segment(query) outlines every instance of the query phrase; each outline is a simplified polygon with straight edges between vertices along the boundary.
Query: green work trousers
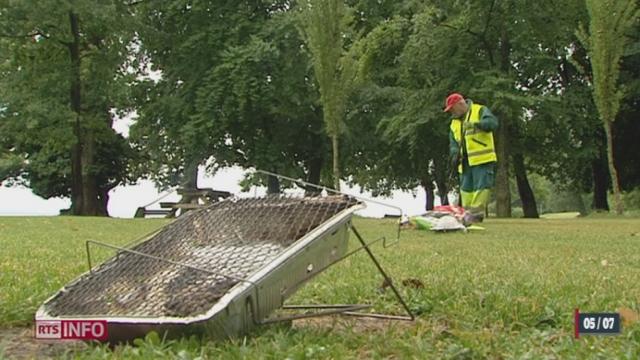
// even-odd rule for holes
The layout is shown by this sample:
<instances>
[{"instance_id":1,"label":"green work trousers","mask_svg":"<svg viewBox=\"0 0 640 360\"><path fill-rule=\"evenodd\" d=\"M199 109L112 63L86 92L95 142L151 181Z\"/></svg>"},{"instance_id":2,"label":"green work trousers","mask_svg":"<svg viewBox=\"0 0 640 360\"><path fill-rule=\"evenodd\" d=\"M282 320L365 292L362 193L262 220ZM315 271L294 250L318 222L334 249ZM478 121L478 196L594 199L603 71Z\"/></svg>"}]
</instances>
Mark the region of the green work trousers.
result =
<instances>
[{"instance_id":1,"label":"green work trousers","mask_svg":"<svg viewBox=\"0 0 640 360\"><path fill-rule=\"evenodd\" d=\"M463 167L463 171L460 177L460 189L462 205L465 209L475 215L484 215L485 210L491 195L491 190L495 183L495 168L496 163L494 162L472 166L468 165L468 160L464 158Z\"/></svg>"}]
</instances>

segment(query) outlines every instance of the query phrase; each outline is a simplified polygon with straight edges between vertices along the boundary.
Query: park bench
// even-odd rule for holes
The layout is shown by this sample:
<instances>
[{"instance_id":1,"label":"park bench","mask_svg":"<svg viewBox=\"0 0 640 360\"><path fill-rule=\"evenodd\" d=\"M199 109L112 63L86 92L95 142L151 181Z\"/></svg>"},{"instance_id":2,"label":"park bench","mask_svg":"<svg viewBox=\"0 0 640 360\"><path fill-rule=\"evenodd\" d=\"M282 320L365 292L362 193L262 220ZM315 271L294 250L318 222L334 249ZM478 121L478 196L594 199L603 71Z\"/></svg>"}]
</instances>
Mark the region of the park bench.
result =
<instances>
[{"instance_id":1,"label":"park bench","mask_svg":"<svg viewBox=\"0 0 640 360\"><path fill-rule=\"evenodd\" d=\"M211 188L202 188L192 189L184 188L182 189L178 189L177 193L183 196L188 198L190 197L202 200L205 204L209 204L231 196L231 192L215 190Z\"/></svg>"},{"instance_id":2,"label":"park bench","mask_svg":"<svg viewBox=\"0 0 640 360\"><path fill-rule=\"evenodd\" d=\"M134 216L136 218L143 218L147 216L159 215L160 216L166 216L170 214L172 210L160 209L147 209L144 207L138 207Z\"/></svg>"}]
</instances>

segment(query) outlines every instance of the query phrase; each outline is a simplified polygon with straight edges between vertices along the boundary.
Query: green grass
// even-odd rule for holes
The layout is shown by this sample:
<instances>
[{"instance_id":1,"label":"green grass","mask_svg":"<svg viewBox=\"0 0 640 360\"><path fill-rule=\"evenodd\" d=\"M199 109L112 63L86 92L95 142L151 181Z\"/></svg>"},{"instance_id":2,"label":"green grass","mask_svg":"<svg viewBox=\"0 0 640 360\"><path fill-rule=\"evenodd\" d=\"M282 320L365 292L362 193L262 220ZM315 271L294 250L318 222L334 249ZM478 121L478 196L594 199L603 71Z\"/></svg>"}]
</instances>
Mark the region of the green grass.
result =
<instances>
[{"instance_id":1,"label":"green grass","mask_svg":"<svg viewBox=\"0 0 640 360\"><path fill-rule=\"evenodd\" d=\"M620 336L573 338L573 310L578 307L583 311L614 311L624 307L640 313L640 222L637 218L588 217L575 219L523 220L487 220L485 232L436 234L418 230L404 230L400 244L386 249L377 244L373 249L386 270L393 276L412 309L419 314L417 322L408 327L398 323L366 330L358 322L332 327L329 320L325 326L266 327L247 337L220 343L196 338L162 341L152 335L135 346L120 346L112 350L100 345L65 355L80 358L156 358L162 356L177 358L446 358L640 358L640 323L625 326ZM57 218L0 218L0 327L30 325L37 306L65 283L86 270L84 240L91 238L116 244L124 244L165 223L161 220L130 220L61 217ZM351 303L372 302L376 312L403 314L390 290L380 290L381 278L363 251L327 270L300 290L289 303ZM394 228L391 220L355 219L355 225L366 239L373 240L382 234L392 236ZM412 289L399 284L409 278L421 280L425 289ZM104 260L110 251L95 252Z\"/></svg>"},{"instance_id":2,"label":"green grass","mask_svg":"<svg viewBox=\"0 0 640 360\"><path fill-rule=\"evenodd\" d=\"M37 307L58 289L78 275L88 270L85 241L91 239L118 245L124 245L165 224L168 220L158 219L141 220L69 217L0 217L0 326L22 326L31 324ZM113 255L113 251L92 246L91 250L94 264Z\"/></svg>"}]
</instances>

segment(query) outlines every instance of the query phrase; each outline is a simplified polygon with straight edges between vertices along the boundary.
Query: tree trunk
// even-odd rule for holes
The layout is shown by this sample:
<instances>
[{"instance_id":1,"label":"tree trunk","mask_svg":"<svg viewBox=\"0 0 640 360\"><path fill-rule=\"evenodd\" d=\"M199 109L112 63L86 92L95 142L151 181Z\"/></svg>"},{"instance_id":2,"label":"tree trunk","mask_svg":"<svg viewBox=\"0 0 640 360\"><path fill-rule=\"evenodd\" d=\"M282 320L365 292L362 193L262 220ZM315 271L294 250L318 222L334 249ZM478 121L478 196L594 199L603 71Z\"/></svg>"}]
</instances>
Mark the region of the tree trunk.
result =
<instances>
[{"instance_id":1,"label":"tree trunk","mask_svg":"<svg viewBox=\"0 0 640 360\"><path fill-rule=\"evenodd\" d=\"M340 177L341 179L339 164L339 143L338 134L333 134L332 137L333 162L334 189L340 192Z\"/></svg>"},{"instance_id":2,"label":"tree trunk","mask_svg":"<svg viewBox=\"0 0 640 360\"><path fill-rule=\"evenodd\" d=\"M84 215L86 212L85 206L83 172L83 152L84 148L83 139L83 133L81 117L81 93L79 31L77 14L69 12L70 29L73 39L68 45L71 67L70 96L70 101L71 109L75 117L73 127L74 140L71 157L72 162L71 171L71 214L76 215Z\"/></svg>"},{"instance_id":3,"label":"tree trunk","mask_svg":"<svg viewBox=\"0 0 640 360\"><path fill-rule=\"evenodd\" d=\"M504 218L511 217L511 199L509 181L509 152L508 148L509 122L510 120L508 115L505 111L505 116L499 117L500 123L496 138L496 150L498 159L496 179L496 207L497 217ZM510 42L505 24L502 25L500 44L500 70L506 74L510 73Z\"/></svg>"},{"instance_id":4,"label":"tree trunk","mask_svg":"<svg viewBox=\"0 0 640 360\"><path fill-rule=\"evenodd\" d=\"M306 181L312 184L320 185L321 172L324 161L322 157L318 155L311 159L307 162L308 170L307 180ZM317 195L321 192L319 188L309 186L305 188L305 193L309 196Z\"/></svg>"},{"instance_id":5,"label":"tree trunk","mask_svg":"<svg viewBox=\"0 0 640 360\"><path fill-rule=\"evenodd\" d=\"M91 216L106 215L106 210L102 206L95 174L93 169L96 155L96 146L95 131L90 124L84 124L91 119L83 119L82 100L80 41L79 19L76 13L69 11L69 17L72 40L68 45L71 66L70 97L70 106L75 116L73 130L75 141L72 147L71 199L72 203L71 208L73 215L87 215Z\"/></svg>"},{"instance_id":6,"label":"tree trunk","mask_svg":"<svg viewBox=\"0 0 640 360\"><path fill-rule=\"evenodd\" d=\"M449 175L449 169L446 156L443 161L434 160L434 164L433 173L437 189L437 193L440 200L440 205L449 205L449 201L448 197L449 189L448 185Z\"/></svg>"},{"instance_id":7,"label":"tree trunk","mask_svg":"<svg viewBox=\"0 0 640 360\"><path fill-rule=\"evenodd\" d=\"M180 187L187 189L197 189L197 184L199 161L191 159L185 161L185 167Z\"/></svg>"},{"instance_id":8,"label":"tree trunk","mask_svg":"<svg viewBox=\"0 0 640 360\"><path fill-rule=\"evenodd\" d=\"M513 161L514 171L516 178L518 190L522 203L524 215L525 218L539 218L535 197L528 180L524 161L524 157L521 153L513 154Z\"/></svg>"},{"instance_id":9,"label":"tree trunk","mask_svg":"<svg viewBox=\"0 0 640 360\"><path fill-rule=\"evenodd\" d=\"M78 126L79 120L76 119L76 124L74 124L74 137L76 138L72 146L71 151L71 206L68 213L75 215L79 215L83 213L82 179L81 152L82 146L79 142L79 137ZM80 117L76 115L76 118Z\"/></svg>"},{"instance_id":10,"label":"tree trunk","mask_svg":"<svg viewBox=\"0 0 640 360\"><path fill-rule=\"evenodd\" d=\"M280 182L277 176L268 175L267 180L267 194L279 194L281 191L280 186Z\"/></svg>"},{"instance_id":11,"label":"tree trunk","mask_svg":"<svg viewBox=\"0 0 640 360\"><path fill-rule=\"evenodd\" d=\"M608 198L608 189L609 181L607 167L605 159L604 160L605 155L601 152L598 157L592 160L593 187L593 198L592 209L599 211L609 211Z\"/></svg>"},{"instance_id":12,"label":"tree trunk","mask_svg":"<svg viewBox=\"0 0 640 360\"><path fill-rule=\"evenodd\" d=\"M426 195L425 208L426 211L430 211L433 210L434 206L434 191L433 182L430 177L429 175L425 175L425 176L421 181L421 185L423 186Z\"/></svg>"},{"instance_id":13,"label":"tree trunk","mask_svg":"<svg viewBox=\"0 0 640 360\"><path fill-rule=\"evenodd\" d=\"M326 151L324 151L325 147L326 138L322 133L322 123L321 114L315 113L319 115L318 120L309 140L312 145L312 151L309 155L308 159L306 162L308 172L306 181L312 184L320 185L322 171L325 161L325 155ZM310 196L317 195L322 191L318 188L308 186L305 190L306 194Z\"/></svg>"},{"instance_id":14,"label":"tree trunk","mask_svg":"<svg viewBox=\"0 0 640 360\"><path fill-rule=\"evenodd\" d=\"M82 215L97 216L102 215L100 209L101 207L98 192L98 187L95 174L93 168L95 162L96 144L94 130L88 125L83 132L83 144L81 156L82 172L82 182L84 209Z\"/></svg>"},{"instance_id":15,"label":"tree trunk","mask_svg":"<svg viewBox=\"0 0 640 360\"><path fill-rule=\"evenodd\" d=\"M108 210L109 192L112 188L101 188L103 189L99 189L98 193L99 203L99 207L98 211L100 216L109 216Z\"/></svg>"},{"instance_id":16,"label":"tree trunk","mask_svg":"<svg viewBox=\"0 0 640 360\"><path fill-rule=\"evenodd\" d=\"M319 157L313 159L308 162L309 166L309 172L307 178L307 182L311 183L312 184L318 185L320 184L321 172L323 163L323 159Z\"/></svg>"},{"instance_id":17,"label":"tree trunk","mask_svg":"<svg viewBox=\"0 0 640 360\"><path fill-rule=\"evenodd\" d=\"M197 184L199 161L194 159L185 160L185 167L181 181L179 185L181 188L194 190L198 188ZM187 204L192 203L198 203L198 197L192 195L186 194L181 197L178 203L183 203ZM178 209L173 209L170 214L171 218L172 217L176 216ZM181 214L187 211L187 209L181 209Z\"/></svg>"},{"instance_id":18,"label":"tree trunk","mask_svg":"<svg viewBox=\"0 0 640 360\"><path fill-rule=\"evenodd\" d=\"M449 201L448 196L449 189L447 188L446 181L437 181L436 183L438 196L440 199L440 204L443 205L449 205Z\"/></svg>"},{"instance_id":19,"label":"tree trunk","mask_svg":"<svg viewBox=\"0 0 640 360\"><path fill-rule=\"evenodd\" d=\"M496 180L496 207L497 217L502 218L507 218L511 217L511 198L509 182L509 164L508 162L509 156L507 144L508 143L507 134L507 120L501 117L496 139L496 150L498 158Z\"/></svg>"},{"instance_id":20,"label":"tree trunk","mask_svg":"<svg viewBox=\"0 0 640 360\"><path fill-rule=\"evenodd\" d=\"M620 194L620 190L618 176L615 166L614 162L613 145L612 126L612 122L604 119L605 123L604 124L607 142L607 149L608 163L611 180L613 186L614 198L614 206L618 215L622 215L624 210Z\"/></svg>"}]
</instances>

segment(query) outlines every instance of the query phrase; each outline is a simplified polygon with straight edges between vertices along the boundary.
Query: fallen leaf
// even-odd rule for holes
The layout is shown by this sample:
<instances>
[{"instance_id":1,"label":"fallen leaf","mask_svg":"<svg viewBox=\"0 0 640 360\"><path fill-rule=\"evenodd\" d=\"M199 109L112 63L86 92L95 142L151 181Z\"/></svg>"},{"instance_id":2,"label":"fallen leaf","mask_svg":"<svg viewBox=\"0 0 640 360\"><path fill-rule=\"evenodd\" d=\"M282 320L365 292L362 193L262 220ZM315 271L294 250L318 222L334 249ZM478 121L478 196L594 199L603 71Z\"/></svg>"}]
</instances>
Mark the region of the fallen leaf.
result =
<instances>
[{"instance_id":1,"label":"fallen leaf","mask_svg":"<svg viewBox=\"0 0 640 360\"><path fill-rule=\"evenodd\" d=\"M639 321L640 321L640 316L638 313L631 309L627 308L620 308L618 312L620 313L622 320L624 326L626 327L630 325Z\"/></svg>"},{"instance_id":2,"label":"fallen leaf","mask_svg":"<svg viewBox=\"0 0 640 360\"><path fill-rule=\"evenodd\" d=\"M601 263L602 266L606 266L608 265L608 261L605 259L606 260L602 260Z\"/></svg>"},{"instance_id":3,"label":"fallen leaf","mask_svg":"<svg viewBox=\"0 0 640 360\"><path fill-rule=\"evenodd\" d=\"M382 283L378 289L379 292L384 292L392 283L390 279L385 278Z\"/></svg>"},{"instance_id":4,"label":"fallen leaf","mask_svg":"<svg viewBox=\"0 0 640 360\"><path fill-rule=\"evenodd\" d=\"M424 285L420 280L412 278L410 278L402 280L402 284L405 286L418 289L424 288Z\"/></svg>"}]
</instances>

